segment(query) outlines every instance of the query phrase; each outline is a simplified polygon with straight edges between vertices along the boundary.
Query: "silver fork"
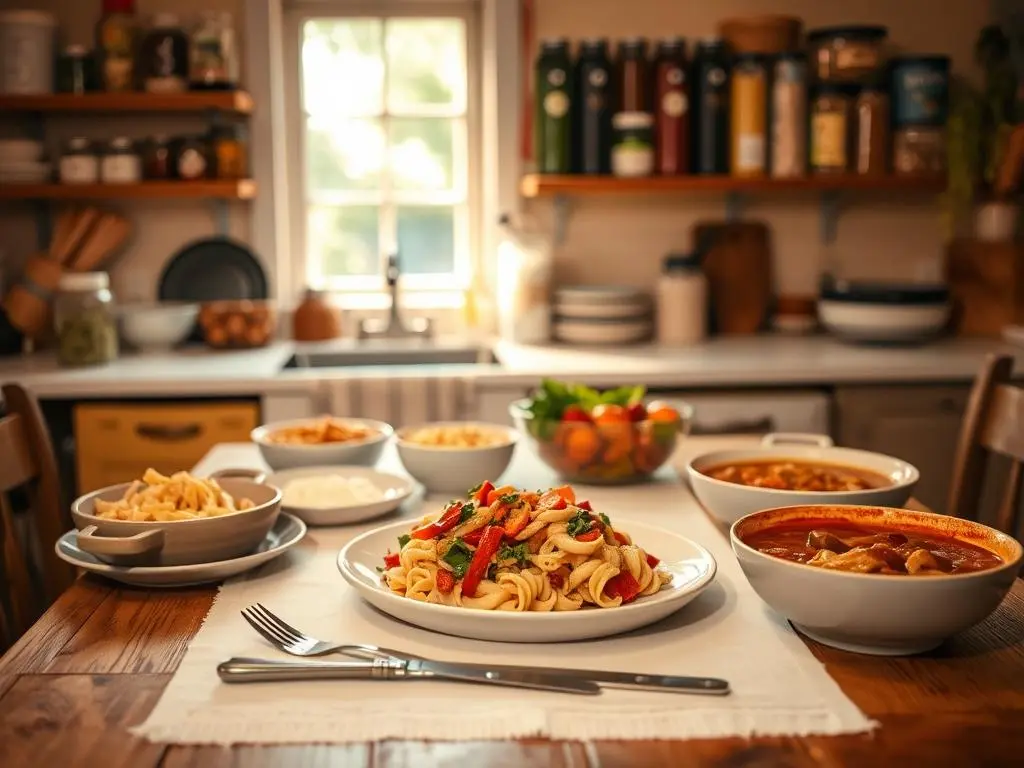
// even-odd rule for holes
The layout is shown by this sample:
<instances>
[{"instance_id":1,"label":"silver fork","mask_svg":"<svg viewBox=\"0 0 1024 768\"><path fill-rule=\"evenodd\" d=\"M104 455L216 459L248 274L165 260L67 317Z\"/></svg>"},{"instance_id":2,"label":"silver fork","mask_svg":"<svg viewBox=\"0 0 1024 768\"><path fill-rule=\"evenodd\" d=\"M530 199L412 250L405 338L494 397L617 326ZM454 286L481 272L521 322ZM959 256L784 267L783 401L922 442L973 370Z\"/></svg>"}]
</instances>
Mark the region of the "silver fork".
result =
<instances>
[{"instance_id":1,"label":"silver fork","mask_svg":"<svg viewBox=\"0 0 1024 768\"><path fill-rule=\"evenodd\" d=\"M302 657L313 657L336 653L347 655L356 658L372 660L376 659L425 660L421 657L392 649L365 644L351 644L326 642L305 634L288 624L260 603L256 603L242 610L242 616L260 635L277 648L291 655Z\"/></svg>"}]
</instances>

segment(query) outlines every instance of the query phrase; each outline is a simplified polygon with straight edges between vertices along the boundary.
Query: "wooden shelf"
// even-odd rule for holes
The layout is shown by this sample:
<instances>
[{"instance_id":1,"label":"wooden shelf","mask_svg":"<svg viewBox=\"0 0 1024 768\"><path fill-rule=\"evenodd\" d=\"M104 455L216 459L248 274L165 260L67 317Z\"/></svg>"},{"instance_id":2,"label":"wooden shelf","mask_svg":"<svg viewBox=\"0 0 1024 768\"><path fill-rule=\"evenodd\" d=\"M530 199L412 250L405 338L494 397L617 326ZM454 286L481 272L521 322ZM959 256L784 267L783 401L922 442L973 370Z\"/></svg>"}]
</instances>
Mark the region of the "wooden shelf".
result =
<instances>
[{"instance_id":1,"label":"wooden shelf","mask_svg":"<svg viewBox=\"0 0 1024 768\"><path fill-rule=\"evenodd\" d=\"M252 199L256 193L256 185L253 180L175 181L149 181L131 184L0 184L0 200L91 200L114 199Z\"/></svg>"},{"instance_id":2,"label":"wooden shelf","mask_svg":"<svg viewBox=\"0 0 1024 768\"><path fill-rule=\"evenodd\" d=\"M251 114L253 107L253 99L247 91L199 91L174 94L153 94L144 92L30 95L0 95L0 112L76 113L87 112L131 112L135 113L156 112L200 113L206 111L220 111L243 115Z\"/></svg>"},{"instance_id":3,"label":"wooden shelf","mask_svg":"<svg viewBox=\"0 0 1024 768\"><path fill-rule=\"evenodd\" d=\"M618 194L649 195L691 193L729 193L746 194L780 192L819 192L894 191L929 193L940 193L945 187L945 177L880 176L876 177L852 175L818 176L794 179L738 178L727 176L697 176L622 178L608 176L531 174L523 177L520 187L521 195L530 198L549 196L576 196Z\"/></svg>"}]
</instances>

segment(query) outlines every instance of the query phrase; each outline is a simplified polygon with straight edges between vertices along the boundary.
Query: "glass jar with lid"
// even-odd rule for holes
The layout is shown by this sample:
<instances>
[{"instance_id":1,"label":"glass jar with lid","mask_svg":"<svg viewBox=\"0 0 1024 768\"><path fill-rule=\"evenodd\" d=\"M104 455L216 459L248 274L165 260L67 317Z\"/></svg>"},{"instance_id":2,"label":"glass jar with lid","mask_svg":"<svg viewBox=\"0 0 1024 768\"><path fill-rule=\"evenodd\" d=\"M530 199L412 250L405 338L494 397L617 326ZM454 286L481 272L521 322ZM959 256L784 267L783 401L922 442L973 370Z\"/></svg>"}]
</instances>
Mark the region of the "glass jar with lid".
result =
<instances>
[{"instance_id":1,"label":"glass jar with lid","mask_svg":"<svg viewBox=\"0 0 1024 768\"><path fill-rule=\"evenodd\" d=\"M84 137L73 137L67 141L62 151L59 163L59 177L62 184L86 184L97 183L99 176L99 156L91 141Z\"/></svg>"},{"instance_id":2,"label":"glass jar with lid","mask_svg":"<svg viewBox=\"0 0 1024 768\"><path fill-rule=\"evenodd\" d=\"M851 156L852 116L854 103L860 89L856 86L843 83L820 83L815 89L810 107L810 167L813 174L846 174L851 168Z\"/></svg>"},{"instance_id":3,"label":"glass jar with lid","mask_svg":"<svg viewBox=\"0 0 1024 768\"><path fill-rule=\"evenodd\" d=\"M131 139L127 137L118 137L111 140L107 150L101 160L100 171L101 180L105 183L136 183L142 180L142 164L140 155Z\"/></svg>"},{"instance_id":4,"label":"glass jar with lid","mask_svg":"<svg viewBox=\"0 0 1024 768\"><path fill-rule=\"evenodd\" d=\"M68 272L61 277L54 305L54 315L58 344L58 359L61 365L75 367L108 363L118 357L118 337L113 295L110 290L108 274L102 272L88 273L78 273Z\"/></svg>"},{"instance_id":5,"label":"glass jar with lid","mask_svg":"<svg viewBox=\"0 0 1024 768\"><path fill-rule=\"evenodd\" d=\"M613 175L621 177L643 177L652 175L654 168L654 118L652 114L644 112L619 112L613 116L613 128L614 136L611 154L611 165Z\"/></svg>"}]
</instances>

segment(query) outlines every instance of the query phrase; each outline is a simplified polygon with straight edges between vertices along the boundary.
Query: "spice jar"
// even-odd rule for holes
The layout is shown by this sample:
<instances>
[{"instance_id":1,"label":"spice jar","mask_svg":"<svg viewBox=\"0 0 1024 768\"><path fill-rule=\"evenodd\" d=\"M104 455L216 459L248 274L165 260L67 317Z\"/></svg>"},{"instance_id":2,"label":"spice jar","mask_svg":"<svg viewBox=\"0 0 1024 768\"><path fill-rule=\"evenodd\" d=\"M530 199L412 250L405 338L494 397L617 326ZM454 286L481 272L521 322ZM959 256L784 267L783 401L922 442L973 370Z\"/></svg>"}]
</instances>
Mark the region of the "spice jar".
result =
<instances>
[{"instance_id":1,"label":"spice jar","mask_svg":"<svg viewBox=\"0 0 1024 768\"><path fill-rule=\"evenodd\" d=\"M140 46L139 65L143 89L151 93L177 93L187 91L189 68L189 39L179 23L177 15L170 13L159 13L154 16L152 28L146 33Z\"/></svg>"},{"instance_id":2,"label":"spice jar","mask_svg":"<svg viewBox=\"0 0 1024 768\"><path fill-rule=\"evenodd\" d=\"M651 101L648 55L648 41L640 37L632 37L620 41L618 49L618 62L619 84L621 89L619 102L622 112L652 112Z\"/></svg>"},{"instance_id":3,"label":"spice jar","mask_svg":"<svg viewBox=\"0 0 1024 768\"><path fill-rule=\"evenodd\" d=\"M565 38L542 41L539 55L534 68L534 157L538 173L563 174L571 170L571 121L572 65L569 53L569 44Z\"/></svg>"},{"instance_id":4,"label":"spice jar","mask_svg":"<svg viewBox=\"0 0 1024 768\"><path fill-rule=\"evenodd\" d=\"M207 11L202 14L200 22L191 36L190 88L197 90L230 90L237 87L239 70L238 54L235 42L232 14L226 12Z\"/></svg>"},{"instance_id":5,"label":"spice jar","mask_svg":"<svg viewBox=\"0 0 1024 768\"><path fill-rule=\"evenodd\" d=\"M889 96L883 88L876 86L865 86L856 100L856 147L855 170L860 175L882 175L887 173L889 140Z\"/></svg>"},{"instance_id":6,"label":"spice jar","mask_svg":"<svg viewBox=\"0 0 1024 768\"><path fill-rule=\"evenodd\" d=\"M59 175L61 183L72 184L87 184L96 183L99 178L99 157L91 142L85 137L75 137L67 141L59 162Z\"/></svg>"},{"instance_id":7,"label":"spice jar","mask_svg":"<svg viewBox=\"0 0 1024 768\"><path fill-rule=\"evenodd\" d=\"M815 63L815 75L819 81L831 81L862 82L875 76L885 64L884 46L888 33L887 27L864 25L820 28L808 31L807 37Z\"/></svg>"},{"instance_id":8,"label":"spice jar","mask_svg":"<svg viewBox=\"0 0 1024 768\"><path fill-rule=\"evenodd\" d=\"M293 314L293 340L303 342L310 342L330 340L341 336L341 319L339 310L329 303L328 294L324 291L307 288L303 300Z\"/></svg>"},{"instance_id":9,"label":"spice jar","mask_svg":"<svg viewBox=\"0 0 1024 768\"><path fill-rule=\"evenodd\" d=\"M773 178L789 178L800 177L806 174L807 130L806 126L807 78L806 58L803 54L795 53L780 54L774 64L771 103L770 171Z\"/></svg>"},{"instance_id":10,"label":"spice jar","mask_svg":"<svg viewBox=\"0 0 1024 768\"><path fill-rule=\"evenodd\" d=\"M650 176L654 169L654 156L653 133L654 119L651 114L643 112L619 112L613 118L614 143L611 154L612 175L623 177L641 177Z\"/></svg>"},{"instance_id":11,"label":"spice jar","mask_svg":"<svg viewBox=\"0 0 1024 768\"><path fill-rule=\"evenodd\" d=\"M607 174L610 170L610 149L612 141L611 117L615 111L614 84L608 52L608 44L606 39L589 39L581 41L575 79L576 88L575 101L579 118L573 121L573 145L576 151L572 166L574 172L586 174Z\"/></svg>"},{"instance_id":12,"label":"spice jar","mask_svg":"<svg viewBox=\"0 0 1024 768\"><path fill-rule=\"evenodd\" d=\"M936 127L922 127L920 128L901 128L896 130L893 136L893 165L895 174L914 176L922 175L927 176L946 173L946 138L944 129Z\"/></svg>"},{"instance_id":13,"label":"spice jar","mask_svg":"<svg viewBox=\"0 0 1024 768\"><path fill-rule=\"evenodd\" d=\"M173 158L172 168L174 177L184 180L195 180L205 178L210 175L211 165L208 143L200 137L186 137L176 140L172 154Z\"/></svg>"},{"instance_id":14,"label":"spice jar","mask_svg":"<svg viewBox=\"0 0 1024 768\"><path fill-rule=\"evenodd\" d=\"M811 107L810 166L814 174L847 173L850 167L850 127L853 98L853 92L848 85L835 83L822 83L816 87Z\"/></svg>"},{"instance_id":15,"label":"spice jar","mask_svg":"<svg viewBox=\"0 0 1024 768\"><path fill-rule=\"evenodd\" d=\"M166 136L156 134L146 143L143 154L143 176L148 179L161 180L172 178L172 154L170 144Z\"/></svg>"},{"instance_id":16,"label":"spice jar","mask_svg":"<svg viewBox=\"0 0 1024 768\"><path fill-rule=\"evenodd\" d=\"M82 45L68 45L58 57L56 64L56 90L60 93L82 94L98 89L98 80L94 56Z\"/></svg>"},{"instance_id":17,"label":"spice jar","mask_svg":"<svg viewBox=\"0 0 1024 768\"><path fill-rule=\"evenodd\" d=\"M118 339L113 297L109 289L109 276L105 273L69 273L62 275L54 305L55 326L58 340L58 360L64 366L82 366L106 363L116 359L118 352Z\"/></svg>"},{"instance_id":18,"label":"spice jar","mask_svg":"<svg viewBox=\"0 0 1024 768\"><path fill-rule=\"evenodd\" d=\"M135 183L142 180L142 164L140 155L136 150L132 141L126 137L118 137L110 141L108 150L102 158L100 165L100 178L105 183Z\"/></svg>"},{"instance_id":19,"label":"spice jar","mask_svg":"<svg viewBox=\"0 0 1024 768\"><path fill-rule=\"evenodd\" d=\"M736 58L732 73L731 108L731 175L741 177L755 177L764 175L766 167L768 86L768 74L764 57L758 54L742 54Z\"/></svg>"},{"instance_id":20,"label":"spice jar","mask_svg":"<svg viewBox=\"0 0 1024 768\"><path fill-rule=\"evenodd\" d=\"M96 27L97 49L101 63L100 70L100 78L103 90L114 92L131 91L134 86L137 26L134 11L134 0L103 0L102 15Z\"/></svg>"},{"instance_id":21,"label":"spice jar","mask_svg":"<svg viewBox=\"0 0 1024 768\"><path fill-rule=\"evenodd\" d=\"M210 139L211 157L214 167L214 176L221 179L240 179L247 177L248 161L246 147L239 137L240 131L238 127L225 126L212 131Z\"/></svg>"},{"instance_id":22,"label":"spice jar","mask_svg":"<svg viewBox=\"0 0 1024 768\"><path fill-rule=\"evenodd\" d=\"M690 165L689 96L685 42L680 37L659 41L654 68L656 123L656 171L662 175L679 175L688 173Z\"/></svg>"}]
</instances>

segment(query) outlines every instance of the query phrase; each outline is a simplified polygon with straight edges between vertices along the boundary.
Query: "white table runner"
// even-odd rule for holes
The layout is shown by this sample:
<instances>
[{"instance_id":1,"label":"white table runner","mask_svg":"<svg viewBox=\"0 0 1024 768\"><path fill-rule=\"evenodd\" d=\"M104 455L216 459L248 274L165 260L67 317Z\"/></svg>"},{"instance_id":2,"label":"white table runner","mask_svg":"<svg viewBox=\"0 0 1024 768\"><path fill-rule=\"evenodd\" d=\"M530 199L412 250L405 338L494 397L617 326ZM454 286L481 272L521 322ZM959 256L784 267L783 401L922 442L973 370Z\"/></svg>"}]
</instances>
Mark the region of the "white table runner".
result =
<instances>
[{"instance_id":1,"label":"white table runner","mask_svg":"<svg viewBox=\"0 0 1024 768\"><path fill-rule=\"evenodd\" d=\"M625 529L633 519L676 530L708 547L720 564L715 584L682 611L658 624L623 636L589 642L544 645L493 643L445 636L400 623L364 604L338 574L335 556L346 541L382 522L344 529L314 528L296 549L259 570L226 584L153 713L135 732L156 741L179 743L345 743L389 738L467 740L546 736L557 739L678 739L725 736L838 734L869 731L874 725L850 702L786 622L768 611L746 582L725 539L703 512L674 471L664 471L656 483L626 488L588 488L583 495ZM428 681L390 682L310 682L228 685L218 681L215 665L231 656L290 658L266 644L241 618L239 609L258 601L307 633L325 639L385 645L437 659L557 667L598 668L631 672L724 677L731 682L733 693L725 698L608 690L594 698ZM503 480L532 488L555 484L555 477L523 446ZM195 470L201 474L229 466L260 466L254 445L227 445L216 448ZM687 443L689 452L707 450L706 440ZM403 513L421 513L422 500Z\"/></svg>"}]
</instances>

